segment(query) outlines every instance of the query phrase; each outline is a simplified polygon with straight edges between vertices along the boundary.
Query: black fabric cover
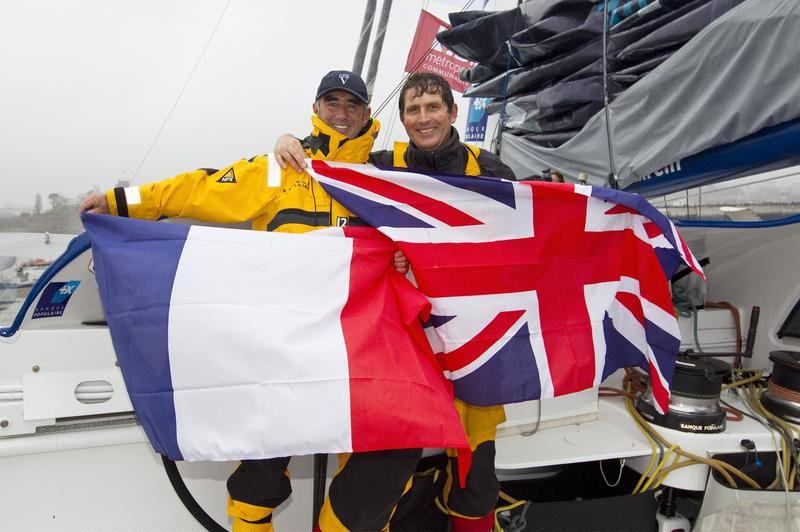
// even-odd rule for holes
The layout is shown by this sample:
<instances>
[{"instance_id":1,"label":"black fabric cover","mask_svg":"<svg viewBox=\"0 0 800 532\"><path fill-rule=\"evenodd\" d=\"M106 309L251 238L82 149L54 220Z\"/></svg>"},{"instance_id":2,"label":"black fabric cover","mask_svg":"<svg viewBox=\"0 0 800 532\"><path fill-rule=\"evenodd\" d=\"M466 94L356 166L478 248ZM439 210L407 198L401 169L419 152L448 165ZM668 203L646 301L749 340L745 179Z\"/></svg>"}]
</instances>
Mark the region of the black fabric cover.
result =
<instances>
[{"instance_id":1,"label":"black fabric cover","mask_svg":"<svg viewBox=\"0 0 800 532\"><path fill-rule=\"evenodd\" d=\"M513 55L520 65L527 65L563 54L575 49L602 34L603 20L603 13L594 9L584 11L575 9L572 13L551 17L513 35L510 42Z\"/></svg>"},{"instance_id":2,"label":"black fabric cover","mask_svg":"<svg viewBox=\"0 0 800 532\"><path fill-rule=\"evenodd\" d=\"M656 56L660 52L667 50L673 50L687 42L701 30L714 20L742 2L744 0L712 0L712 1L682 15L664 24L651 33L632 43L619 52L618 56L620 60L627 64L643 61Z\"/></svg>"},{"instance_id":3,"label":"black fabric cover","mask_svg":"<svg viewBox=\"0 0 800 532\"><path fill-rule=\"evenodd\" d=\"M658 3L650 2L654 5L649 5L647 9L635 10L631 16L625 18L616 24L612 24L611 31L621 31L642 24L651 20L662 16L666 13L684 8L687 4L691 4L693 0L659 0Z\"/></svg>"},{"instance_id":4,"label":"black fabric cover","mask_svg":"<svg viewBox=\"0 0 800 532\"><path fill-rule=\"evenodd\" d=\"M465 90L464 96L500 97L532 92L547 84L560 80L600 58L602 53L602 39L596 38L572 53L559 56L553 60L536 66L513 69L481 84ZM508 77L507 88L506 87L506 77Z\"/></svg>"},{"instance_id":5,"label":"black fabric cover","mask_svg":"<svg viewBox=\"0 0 800 532\"><path fill-rule=\"evenodd\" d=\"M533 2L527 2L514 9L496 12L466 12L449 15L452 27L437 34L437 40L446 47L462 57L477 62L487 64L491 62L504 68L507 63L496 56L506 45L511 36L524 28L528 28L549 17L568 14L576 10L588 11L588 7L595 4L598 0L537 0ZM480 17L480 13L488 13Z\"/></svg>"},{"instance_id":6,"label":"black fabric cover","mask_svg":"<svg viewBox=\"0 0 800 532\"><path fill-rule=\"evenodd\" d=\"M513 105L530 110L538 110L538 117L548 116L562 112L566 108L593 102L602 102L604 98L603 76L594 76L557 84L530 95L521 98L515 101ZM610 94L615 95L631 81L622 76L608 76L608 89Z\"/></svg>"},{"instance_id":7,"label":"black fabric cover","mask_svg":"<svg viewBox=\"0 0 800 532\"><path fill-rule=\"evenodd\" d=\"M524 3L516 9L500 12L475 11L451 14L452 29L439 33L439 41L457 54L477 62L476 66L461 72L461 79L474 85L464 92L464 96L492 98L486 110L491 114L506 110L505 126L511 133L548 147L558 147L577 133L602 107L604 101L603 78L603 0L537 0ZM710 23L745 0L661 0L654 2L618 3L616 11L624 19L609 30L606 64L608 75L608 96L610 102L661 64Z\"/></svg>"},{"instance_id":8,"label":"black fabric cover","mask_svg":"<svg viewBox=\"0 0 800 532\"><path fill-rule=\"evenodd\" d=\"M438 33L437 40L453 52L466 59L477 62L483 62L492 58L509 37L521 28L525 27L529 24L522 15L520 8L515 8L507 11L494 12L482 17L477 18Z\"/></svg>"},{"instance_id":9,"label":"black fabric cover","mask_svg":"<svg viewBox=\"0 0 800 532\"><path fill-rule=\"evenodd\" d=\"M475 84L485 81L497 75L497 71L490 67L482 64L478 64L473 67L461 71L459 75L460 79L467 82Z\"/></svg>"},{"instance_id":10,"label":"black fabric cover","mask_svg":"<svg viewBox=\"0 0 800 532\"><path fill-rule=\"evenodd\" d=\"M694 0L686 3L680 7L672 10L660 10L642 17L632 17L625 20L634 22L623 28L621 24L612 31L609 40L608 54L615 55L633 43L642 39L673 21L697 9L711 0Z\"/></svg>"},{"instance_id":11,"label":"black fabric cover","mask_svg":"<svg viewBox=\"0 0 800 532\"><path fill-rule=\"evenodd\" d=\"M522 137L535 143L545 147L556 147L560 146L572 138L580 129L578 129L556 132L537 133L523 134Z\"/></svg>"},{"instance_id":12,"label":"black fabric cover","mask_svg":"<svg viewBox=\"0 0 800 532\"><path fill-rule=\"evenodd\" d=\"M669 49L657 55L655 55L645 60L637 62L629 66L624 65L620 65L615 69L618 74L634 76L641 78L659 65L667 59L674 53L675 49Z\"/></svg>"},{"instance_id":13,"label":"black fabric cover","mask_svg":"<svg viewBox=\"0 0 800 532\"><path fill-rule=\"evenodd\" d=\"M507 123L510 127L514 127L532 133L550 133L561 132L580 129L592 116L602 109L603 105L602 102L591 102L586 104L574 106L559 113L543 117L532 117L525 113L520 118L515 118L509 113L511 117Z\"/></svg>"},{"instance_id":14,"label":"black fabric cover","mask_svg":"<svg viewBox=\"0 0 800 532\"><path fill-rule=\"evenodd\" d=\"M490 11L472 10L470 11L461 11L449 13L448 17L451 27L453 27L468 23L494 13Z\"/></svg>"}]
</instances>

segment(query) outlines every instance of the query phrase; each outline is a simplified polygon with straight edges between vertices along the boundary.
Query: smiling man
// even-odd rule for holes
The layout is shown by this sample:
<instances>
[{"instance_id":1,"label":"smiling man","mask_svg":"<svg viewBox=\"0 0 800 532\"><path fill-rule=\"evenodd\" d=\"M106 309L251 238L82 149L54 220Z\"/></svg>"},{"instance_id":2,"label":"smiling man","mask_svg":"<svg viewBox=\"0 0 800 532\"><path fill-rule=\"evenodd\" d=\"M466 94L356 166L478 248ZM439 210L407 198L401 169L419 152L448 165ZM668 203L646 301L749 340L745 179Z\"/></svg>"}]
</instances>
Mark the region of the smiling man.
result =
<instances>
[{"instance_id":1,"label":"smiling man","mask_svg":"<svg viewBox=\"0 0 800 532\"><path fill-rule=\"evenodd\" d=\"M515 174L495 154L460 141L458 133L452 125L456 119L458 109L449 85L443 77L429 73L417 73L410 76L402 88L399 103L400 117L409 137L410 142L395 142L394 149L374 152L370 156L370 162L381 166L476 176L492 176L515 180ZM468 437L473 453L472 465L464 489L458 483L458 467L455 450L447 449L448 463L436 486L440 505L448 510L452 532L490 532L494 524L494 510L500 488L494 468L496 426L506 420L503 406L479 407L456 400L455 405Z\"/></svg>"},{"instance_id":2,"label":"smiling man","mask_svg":"<svg viewBox=\"0 0 800 532\"><path fill-rule=\"evenodd\" d=\"M332 71L323 78L317 92L317 97L312 106L314 113L325 123L349 139L356 138L360 131L369 120L370 110L365 90L361 90L360 77L350 71Z\"/></svg>"},{"instance_id":3,"label":"smiling man","mask_svg":"<svg viewBox=\"0 0 800 532\"><path fill-rule=\"evenodd\" d=\"M410 76L403 86L399 100L400 117L411 142L395 142L393 150L382 150L370 154L369 162L383 167L400 167L454 174L492 176L515 180L514 172L494 154L472 145L461 142L458 133L452 125L457 117L458 108L455 103L452 91L444 77L431 73L417 73ZM298 171L306 169L304 145L288 133L280 137L275 147L276 160L284 169L288 164Z\"/></svg>"},{"instance_id":4,"label":"smiling man","mask_svg":"<svg viewBox=\"0 0 800 532\"><path fill-rule=\"evenodd\" d=\"M443 77L430 73L417 73L410 76L401 89L399 103L400 118L409 137L409 142L395 142L393 149L370 153L370 162L383 167L408 168L415 170L474 176L492 176L515 180L514 172L494 154L469 144L461 143L457 130L451 125L456 121L458 108L448 83ZM458 483L458 468L455 449L447 449L448 463L437 485L439 505L447 509L453 532L489 532L494 526L494 510L500 488L494 469L496 426L505 420L503 406L479 407L456 400L455 404L473 451L472 466L464 489ZM299 171L306 167L303 145L291 135L282 135L275 147L275 157L282 167L290 165ZM400 254L395 256L395 267L402 272L409 267L405 257Z\"/></svg>"},{"instance_id":5,"label":"smiling man","mask_svg":"<svg viewBox=\"0 0 800 532\"><path fill-rule=\"evenodd\" d=\"M220 170L204 169L188 172L163 181L110 190L104 194L92 194L80 205L80 211L150 219L178 216L219 223L251 222L254 230L301 233L323 227L361 224L360 220L336 201L309 174L273 165L272 156L259 155L249 160L241 160ZM401 449L340 455L340 466L331 482L319 519L319 529L323 532L384 530L395 507L410 482L422 449ZM372 119L366 86L358 74L344 70L330 72L322 78L313 103L312 133L301 142L303 157L353 163L366 163L379 127L377 120ZM233 532L272 532L272 511L290 497L291 489L287 467L290 457L261 460L244 460L228 480L228 513L233 520ZM280 438L281 427L264 427L264 438Z\"/></svg>"},{"instance_id":6,"label":"smiling man","mask_svg":"<svg viewBox=\"0 0 800 532\"><path fill-rule=\"evenodd\" d=\"M417 73L410 76L403 86L399 103L400 118L411 142L395 142L393 150L373 151L369 161L381 166L406 167L418 170L438 171L452 174L492 176L515 180L514 172L494 154L480 148L461 142L458 133L452 125L457 117L458 108L454 101L453 94L447 82L443 77L430 73Z\"/></svg>"}]
</instances>

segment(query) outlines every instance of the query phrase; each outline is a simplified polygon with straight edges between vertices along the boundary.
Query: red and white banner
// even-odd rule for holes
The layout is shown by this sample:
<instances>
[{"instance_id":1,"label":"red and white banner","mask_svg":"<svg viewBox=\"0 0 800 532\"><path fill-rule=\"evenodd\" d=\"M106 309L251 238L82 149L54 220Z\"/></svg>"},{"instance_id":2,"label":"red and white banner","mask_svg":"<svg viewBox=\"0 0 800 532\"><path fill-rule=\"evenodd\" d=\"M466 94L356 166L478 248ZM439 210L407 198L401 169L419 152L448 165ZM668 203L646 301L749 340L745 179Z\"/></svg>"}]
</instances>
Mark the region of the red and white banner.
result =
<instances>
[{"instance_id":1,"label":"red and white banner","mask_svg":"<svg viewBox=\"0 0 800 532\"><path fill-rule=\"evenodd\" d=\"M450 28L450 25L422 9L414 38L408 56L405 71L410 73L419 72L431 72L443 76L448 82L452 90L461 93L470 85L459 78L459 74L463 69L472 67L474 63L457 56L452 52L446 49L436 40L436 36L439 32Z\"/></svg>"}]
</instances>

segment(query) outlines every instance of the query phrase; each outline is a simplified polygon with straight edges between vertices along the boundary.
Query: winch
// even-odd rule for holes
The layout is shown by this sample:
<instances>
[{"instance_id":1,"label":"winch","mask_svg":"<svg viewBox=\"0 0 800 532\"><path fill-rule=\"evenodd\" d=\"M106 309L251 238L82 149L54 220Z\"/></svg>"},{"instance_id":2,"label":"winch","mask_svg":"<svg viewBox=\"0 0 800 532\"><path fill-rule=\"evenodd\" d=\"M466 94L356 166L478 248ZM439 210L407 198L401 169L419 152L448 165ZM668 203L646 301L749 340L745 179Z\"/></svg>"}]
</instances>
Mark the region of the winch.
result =
<instances>
[{"instance_id":1,"label":"winch","mask_svg":"<svg viewBox=\"0 0 800 532\"><path fill-rule=\"evenodd\" d=\"M676 366L673 378L668 414L661 414L656 410L650 385L646 393L636 399L636 408L642 416L653 424L684 432L701 433L718 433L724 431L726 414L722 409L719 402L723 378L730 373L731 367L728 363L712 358L703 357L699 358L680 354L676 359Z\"/></svg>"},{"instance_id":2,"label":"winch","mask_svg":"<svg viewBox=\"0 0 800 532\"><path fill-rule=\"evenodd\" d=\"M768 383L768 388L761 396L761 401L764 407L770 412L788 422L795 424L800 424L800 351L771 351L769 358L773 363L773 370Z\"/></svg>"},{"instance_id":3,"label":"winch","mask_svg":"<svg viewBox=\"0 0 800 532\"><path fill-rule=\"evenodd\" d=\"M675 372L673 376L668 414L661 414L656 410L651 387L636 399L636 408L642 416L653 424L684 432L699 433L719 433L725 430L726 413L719 404L723 380L731 373L731 365L716 358L721 357L752 358L760 310L759 306L753 306L751 312L746 344L744 352L724 353L697 353L691 350L680 353L676 358ZM800 392L797 392L797 418L800 423ZM795 363L800 372L800 353L797 353L798 359ZM797 375L797 389L800 390L800 373Z\"/></svg>"}]
</instances>

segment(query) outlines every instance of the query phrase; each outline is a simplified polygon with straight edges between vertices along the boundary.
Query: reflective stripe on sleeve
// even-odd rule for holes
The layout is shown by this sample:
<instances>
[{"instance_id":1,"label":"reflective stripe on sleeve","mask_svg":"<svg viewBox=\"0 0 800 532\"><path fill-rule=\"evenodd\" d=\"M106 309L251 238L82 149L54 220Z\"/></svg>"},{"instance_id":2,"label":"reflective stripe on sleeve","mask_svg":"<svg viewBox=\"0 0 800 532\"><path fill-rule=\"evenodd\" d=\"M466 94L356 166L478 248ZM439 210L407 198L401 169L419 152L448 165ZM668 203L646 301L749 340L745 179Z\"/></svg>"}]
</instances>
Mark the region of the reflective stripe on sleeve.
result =
<instances>
[{"instance_id":1,"label":"reflective stripe on sleeve","mask_svg":"<svg viewBox=\"0 0 800 532\"><path fill-rule=\"evenodd\" d=\"M282 170L275 157L274 153L270 153L267 155L268 159L268 172L267 187L279 187L281 183Z\"/></svg>"},{"instance_id":2,"label":"reflective stripe on sleeve","mask_svg":"<svg viewBox=\"0 0 800 532\"><path fill-rule=\"evenodd\" d=\"M124 192L127 205L136 205L141 203L141 196L140 191L138 186L132 186L130 187L125 187Z\"/></svg>"}]
</instances>

